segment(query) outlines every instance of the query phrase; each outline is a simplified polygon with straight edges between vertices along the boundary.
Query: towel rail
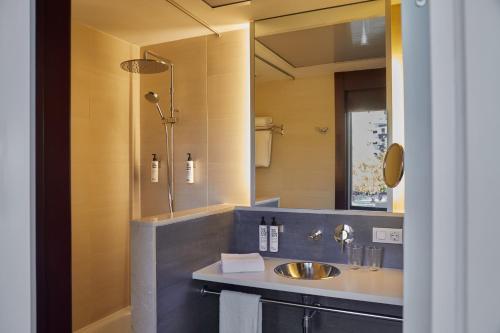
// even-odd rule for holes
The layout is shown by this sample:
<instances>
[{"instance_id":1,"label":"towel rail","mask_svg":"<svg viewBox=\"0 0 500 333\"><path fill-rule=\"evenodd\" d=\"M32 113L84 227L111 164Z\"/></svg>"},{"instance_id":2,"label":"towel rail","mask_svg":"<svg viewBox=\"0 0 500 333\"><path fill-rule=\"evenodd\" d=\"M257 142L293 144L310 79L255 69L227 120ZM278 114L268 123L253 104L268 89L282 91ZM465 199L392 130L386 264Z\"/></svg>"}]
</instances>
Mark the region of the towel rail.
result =
<instances>
[{"instance_id":1,"label":"towel rail","mask_svg":"<svg viewBox=\"0 0 500 333\"><path fill-rule=\"evenodd\" d=\"M345 310L330 307L326 307L319 305L311 305L303 304L292 302L275 300L273 299L261 298L261 303L266 303L282 305L286 306L320 311L327 312L344 314L356 316L366 317L376 319L386 320L399 322L403 322L403 318L395 316L385 315L381 315L365 312ZM221 293L217 291L213 291L203 287L200 291L201 296L212 295L220 295Z\"/></svg>"},{"instance_id":2,"label":"towel rail","mask_svg":"<svg viewBox=\"0 0 500 333\"><path fill-rule=\"evenodd\" d=\"M285 133L284 125L273 125L268 128L266 127L258 128L258 127L254 129L257 131L271 130L271 131L279 134L283 136Z\"/></svg>"}]
</instances>

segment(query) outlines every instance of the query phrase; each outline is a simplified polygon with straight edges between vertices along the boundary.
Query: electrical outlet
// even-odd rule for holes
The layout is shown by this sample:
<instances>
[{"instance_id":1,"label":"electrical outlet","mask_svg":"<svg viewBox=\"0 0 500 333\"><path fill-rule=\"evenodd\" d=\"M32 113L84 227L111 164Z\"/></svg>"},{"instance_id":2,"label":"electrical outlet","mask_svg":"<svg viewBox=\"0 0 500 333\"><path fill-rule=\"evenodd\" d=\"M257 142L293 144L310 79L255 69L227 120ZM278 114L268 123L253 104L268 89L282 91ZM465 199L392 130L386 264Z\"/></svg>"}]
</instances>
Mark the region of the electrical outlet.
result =
<instances>
[{"instance_id":1,"label":"electrical outlet","mask_svg":"<svg viewBox=\"0 0 500 333\"><path fill-rule=\"evenodd\" d=\"M372 241L375 242L379 243L383 243L402 244L403 242L403 229L383 228L373 228L373 237Z\"/></svg>"}]
</instances>

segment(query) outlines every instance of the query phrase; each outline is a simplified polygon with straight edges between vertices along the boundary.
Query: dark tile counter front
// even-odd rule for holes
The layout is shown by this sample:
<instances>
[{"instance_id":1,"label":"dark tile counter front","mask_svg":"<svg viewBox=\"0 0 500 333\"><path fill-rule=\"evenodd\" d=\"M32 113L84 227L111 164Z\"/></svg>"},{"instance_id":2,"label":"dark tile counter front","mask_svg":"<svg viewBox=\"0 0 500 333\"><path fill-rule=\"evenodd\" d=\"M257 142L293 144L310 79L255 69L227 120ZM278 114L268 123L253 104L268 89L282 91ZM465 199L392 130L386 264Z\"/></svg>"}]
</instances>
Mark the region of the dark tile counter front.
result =
<instances>
[{"instance_id":1,"label":"dark tile counter front","mask_svg":"<svg viewBox=\"0 0 500 333\"><path fill-rule=\"evenodd\" d=\"M312 321L311 332L318 333L402 333L402 323L379 319L375 319L349 315L323 312L317 312ZM263 305L263 333L303 333L302 322L304 313L303 309L267 303ZM313 303L318 303L324 306L377 314L402 317L402 307L398 306L374 303L362 302L313 296L309 299ZM292 293L270 290L245 287L215 283L206 283L196 280L195 285L199 288L205 286L212 290L230 290L258 294L265 298L302 303L302 295ZM217 296L208 295L203 297L199 296L207 310L216 314L206 322L207 329L199 332L218 333L218 312L219 300Z\"/></svg>"}]
</instances>

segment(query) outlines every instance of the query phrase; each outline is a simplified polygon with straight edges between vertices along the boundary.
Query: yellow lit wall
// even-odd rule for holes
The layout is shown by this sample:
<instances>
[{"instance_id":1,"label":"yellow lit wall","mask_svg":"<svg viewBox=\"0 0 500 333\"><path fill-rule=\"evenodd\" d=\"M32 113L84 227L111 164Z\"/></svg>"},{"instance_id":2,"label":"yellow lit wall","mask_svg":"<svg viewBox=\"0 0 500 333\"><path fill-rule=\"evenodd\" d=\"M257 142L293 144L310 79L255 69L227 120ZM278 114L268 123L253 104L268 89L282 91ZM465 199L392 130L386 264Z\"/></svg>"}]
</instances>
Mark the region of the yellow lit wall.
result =
<instances>
[{"instance_id":1,"label":"yellow lit wall","mask_svg":"<svg viewBox=\"0 0 500 333\"><path fill-rule=\"evenodd\" d=\"M391 104L391 108L390 112L391 118L392 138L391 142L400 144L404 146L404 96L403 73L403 58L402 45L401 22L401 4L389 5L388 10L391 24L389 29L390 37L390 57L388 57L391 70L387 73L391 73L390 80L391 94L388 94ZM392 192L393 208L393 212L404 212L404 198L405 180L404 176L400 183Z\"/></svg>"},{"instance_id":2,"label":"yellow lit wall","mask_svg":"<svg viewBox=\"0 0 500 333\"><path fill-rule=\"evenodd\" d=\"M250 135L249 60L249 29L244 29L225 33L220 38L213 36L204 36L149 46L141 48L141 53L150 50L172 61L175 65L175 108L179 109L178 122L175 126L175 135L174 152L175 156L174 171L176 203L175 210L182 210L220 203L250 204L250 160L249 139ZM147 216L168 212L166 169L161 161L165 161L165 138L163 128L152 104L141 97L149 91L156 91L160 96L160 105L166 113L169 106L169 82L168 73L163 74L143 75L140 80L140 121L141 143L140 161L141 215ZM195 163L195 184L188 184L184 181L186 155L190 151ZM160 162L159 183L150 183L150 166L153 153L159 154Z\"/></svg>"},{"instance_id":3,"label":"yellow lit wall","mask_svg":"<svg viewBox=\"0 0 500 333\"><path fill-rule=\"evenodd\" d=\"M281 197L281 207L293 208L334 209L335 146L334 99L334 75L325 75L315 77L292 80L283 80L257 83L255 91L255 116L272 116L275 124L284 124L286 132L285 136L273 135L271 164L269 168L256 168L256 200L277 196ZM328 133L322 135L316 127L329 127Z\"/></svg>"},{"instance_id":4,"label":"yellow lit wall","mask_svg":"<svg viewBox=\"0 0 500 333\"><path fill-rule=\"evenodd\" d=\"M72 26L71 97L71 176L72 214L72 266L73 330L79 329L129 305L129 224L132 208L131 196L133 181L131 166L131 123L133 99L132 84L127 73L120 69L119 63L125 59L138 57L138 47L83 25L73 22Z\"/></svg>"}]
</instances>

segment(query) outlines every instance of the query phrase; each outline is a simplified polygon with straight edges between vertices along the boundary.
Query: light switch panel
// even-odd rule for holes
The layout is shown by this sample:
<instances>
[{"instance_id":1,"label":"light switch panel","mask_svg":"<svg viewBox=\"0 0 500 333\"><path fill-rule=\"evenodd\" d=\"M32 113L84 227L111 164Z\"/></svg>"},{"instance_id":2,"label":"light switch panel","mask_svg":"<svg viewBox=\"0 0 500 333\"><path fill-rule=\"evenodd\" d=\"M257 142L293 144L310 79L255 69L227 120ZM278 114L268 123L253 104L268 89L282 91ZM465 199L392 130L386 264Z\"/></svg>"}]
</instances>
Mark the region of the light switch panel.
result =
<instances>
[{"instance_id":1,"label":"light switch panel","mask_svg":"<svg viewBox=\"0 0 500 333\"><path fill-rule=\"evenodd\" d=\"M403 242L403 229L383 228L373 228L373 242L383 243L402 244Z\"/></svg>"}]
</instances>

